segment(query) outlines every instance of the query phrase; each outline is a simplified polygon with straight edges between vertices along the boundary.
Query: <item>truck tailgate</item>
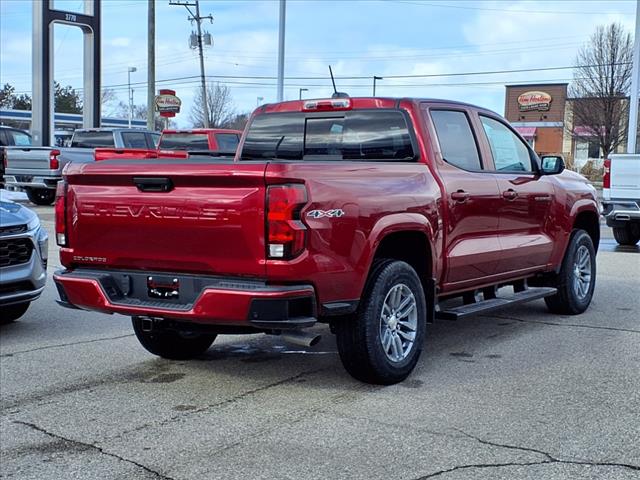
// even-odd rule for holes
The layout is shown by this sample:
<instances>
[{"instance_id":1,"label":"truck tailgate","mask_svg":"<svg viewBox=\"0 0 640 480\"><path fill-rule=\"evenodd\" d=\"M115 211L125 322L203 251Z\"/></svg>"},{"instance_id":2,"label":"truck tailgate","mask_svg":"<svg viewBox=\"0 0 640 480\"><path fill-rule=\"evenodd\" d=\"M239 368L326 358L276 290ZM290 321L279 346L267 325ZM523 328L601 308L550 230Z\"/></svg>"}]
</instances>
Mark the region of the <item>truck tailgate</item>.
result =
<instances>
[{"instance_id":1,"label":"truck tailgate","mask_svg":"<svg viewBox=\"0 0 640 480\"><path fill-rule=\"evenodd\" d=\"M50 147L28 147L7 147L6 152L6 157L7 161L6 168L8 170L12 169L27 170L48 170L50 167L50 152L54 149Z\"/></svg>"},{"instance_id":2,"label":"truck tailgate","mask_svg":"<svg viewBox=\"0 0 640 480\"><path fill-rule=\"evenodd\" d=\"M640 154L615 154L610 156L611 161L610 182L610 199L640 199Z\"/></svg>"},{"instance_id":3,"label":"truck tailgate","mask_svg":"<svg viewBox=\"0 0 640 480\"><path fill-rule=\"evenodd\" d=\"M68 183L67 206L67 226L69 234L69 248L62 251L62 260L66 267L80 264L124 269L260 277L265 275L264 215L265 201L265 162L237 163L231 161L191 160L139 160L115 160L69 165L65 173Z\"/></svg>"}]
</instances>

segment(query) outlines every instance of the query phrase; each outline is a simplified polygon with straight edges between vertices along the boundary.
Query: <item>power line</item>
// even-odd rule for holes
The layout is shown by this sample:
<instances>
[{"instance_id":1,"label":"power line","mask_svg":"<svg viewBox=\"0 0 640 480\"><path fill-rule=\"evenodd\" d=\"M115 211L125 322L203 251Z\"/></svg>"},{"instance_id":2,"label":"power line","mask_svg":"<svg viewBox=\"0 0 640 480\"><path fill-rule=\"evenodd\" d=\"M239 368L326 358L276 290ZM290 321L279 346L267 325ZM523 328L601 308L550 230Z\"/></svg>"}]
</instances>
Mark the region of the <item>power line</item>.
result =
<instances>
[{"instance_id":1,"label":"power line","mask_svg":"<svg viewBox=\"0 0 640 480\"><path fill-rule=\"evenodd\" d=\"M634 12L602 12L575 10L568 11L556 10L529 10L498 8L487 7L465 6L459 4L455 5L440 3L422 2L406 0L378 0L384 2L389 2L407 4L419 6L435 7L440 8L464 9L469 10L491 11L502 12L524 13L529 14L533 13L554 14L559 14L578 15L582 14L589 15L604 15L620 13L630 15Z\"/></svg>"}]
</instances>

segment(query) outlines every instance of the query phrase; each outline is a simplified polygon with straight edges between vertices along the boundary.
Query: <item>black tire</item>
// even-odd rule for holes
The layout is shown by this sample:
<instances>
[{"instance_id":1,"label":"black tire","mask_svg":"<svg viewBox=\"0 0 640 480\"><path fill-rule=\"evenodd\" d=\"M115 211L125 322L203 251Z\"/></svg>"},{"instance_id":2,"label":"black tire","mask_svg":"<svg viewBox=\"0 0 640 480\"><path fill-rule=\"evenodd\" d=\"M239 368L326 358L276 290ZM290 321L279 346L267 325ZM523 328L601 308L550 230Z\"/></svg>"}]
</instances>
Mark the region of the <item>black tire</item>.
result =
<instances>
[{"instance_id":1,"label":"black tire","mask_svg":"<svg viewBox=\"0 0 640 480\"><path fill-rule=\"evenodd\" d=\"M426 303L421 281L413 268L405 262L385 259L374 262L356 315L335 324L335 329L338 351L344 367L354 378L367 383L389 385L403 381L413 370L421 354L426 328ZM387 328L382 322L383 305L394 287L403 286L409 289L415 300L416 322L415 336L411 348L407 348L406 357L399 361L394 361L388 357L382 344L383 334L381 330ZM394 315L393 324L399 324ZM393 339L388 347L392 347Z\"/></svg>"},{"instance_id":2,"label":"black tire","mask_svg":"<svg viewBox=\"0 0 640 480\"><path fill-rule=\"evenodd\" d=\"M182 360L194 358L203 353L209 348L216 338L216 334L207 334L169 329L164 329L159 326L154 325L154 329L150 332L142 330L142 319L138 317L133 317L132 321L135 334L142 346L151 353L167 359Z\"/></svg>"},{"instance_id":3,"label":"black tire","mask_svg":"<svg viewBox=\"0 0 640 480\"><path fill-rule=\"evenodd\" d=\"M51 205L55 199L56 191L48 189L38 189L30 188L26 189L26 193L29 200L33 203L40 206Z\"/></svg>"},{"instance_id":4,"label":"black tire","mask_svg":"<svg viewBox=\"0 0 640 480\"><path fill-rule=\"evenodd\" d=\"M5 306L0 306L0 324L7 324L12 322L18 319L23 316L26 312L30 304L29 301L25 303L16 304Z\"/></svg>"},{"instance_id":5,"label":"black tire","mask_svg":"<svg viewBox=\"0 0 640 480\"><path fill-rule=\"evenodd\" d=\"M558 289L555 295L544 298L549 312L568 315L576 315L584 312L591 302L596 282L596 255L592 240L584 230L574 230L571 235L570 240L562 264L561 269L550 285ZM590 264L588 270L590 271L589 284L583 296L579 293L576 284L576 266L577 256L583 247L588 253Z\"/></svg>"},{"instance_id":6,"label":"black tire","mask_svg":"<svg viewBox=\"0 0 640 480\"><path fill-rule=\"evenodd\" d=\"M613 227L613 231L614 237L617 243L621 245L629 246L633 246L637 244L640 240L640 225L638 224L629 223L623 227Z\"/></svg>"}]
</instances>

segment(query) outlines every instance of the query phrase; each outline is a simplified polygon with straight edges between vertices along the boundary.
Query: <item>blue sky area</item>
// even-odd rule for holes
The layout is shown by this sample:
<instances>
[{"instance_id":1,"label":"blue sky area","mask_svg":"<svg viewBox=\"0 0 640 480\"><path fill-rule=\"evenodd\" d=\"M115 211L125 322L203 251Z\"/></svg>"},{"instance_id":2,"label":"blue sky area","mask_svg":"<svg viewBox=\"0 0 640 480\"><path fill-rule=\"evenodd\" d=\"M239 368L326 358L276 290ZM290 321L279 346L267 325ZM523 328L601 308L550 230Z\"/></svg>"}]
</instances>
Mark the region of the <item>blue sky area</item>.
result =
<instances>
[{"instance_id":1,"label":"blue sky area","mask_svg":"<svg viewBox=\"0 0 640 480\"><path fill-rule=\"evenodd\" d=\"M572 70L394 79L390 75L438 75L452 73L563 67L572 65L578 50L598 25L619 21L632 33L635 20L635 1L481 1L429 0L331 1L287 0L285 98L298 98L300 87L309 89L303 94L309 98L330 96L331 89L327 65L332 64L335 76L381 76L386 78L378 82L377 93L382 96L413 96L446 98L470 102L504 113L504 85L509 83L572 80ZM206 74L213 76L233 76L237 78L209 78L230 86L237 112L249 111L256 107L257 97L263 97L265 102L276 101L275 79L242 77L275 77L277 73L278 2L267 0L200 1L202 15L213 14L214 22L204 27L214 38L214 45L206 50ZM103 0L102 43L102 85L113 89L121 101L126 101L127 66L138 67L132 75L135 103L146 103L146 54L147 0ZM188 47L188 37L194 27L188 22L185 7L170 6L168 0L157 0L156 4L157 42L156 76L159 88L173 88L183 100L183 111L176 119L180 126L189 126L189 111L198 79L199 69L196 52ZM32 0L0 0L0 83L11 83L20 92L31 92ZM81 87L82 37L79 29L56 25L54 34L55 79L64 85ZM371 95L371 81L367 79L338 79L339 89L355 96ZM82 10L82 0L55 0L55 8L78 12ZM103 112L109 114L114 105L106 105ZM293 77L323 77L302 80Z\"/></svg>"}]
</instances>

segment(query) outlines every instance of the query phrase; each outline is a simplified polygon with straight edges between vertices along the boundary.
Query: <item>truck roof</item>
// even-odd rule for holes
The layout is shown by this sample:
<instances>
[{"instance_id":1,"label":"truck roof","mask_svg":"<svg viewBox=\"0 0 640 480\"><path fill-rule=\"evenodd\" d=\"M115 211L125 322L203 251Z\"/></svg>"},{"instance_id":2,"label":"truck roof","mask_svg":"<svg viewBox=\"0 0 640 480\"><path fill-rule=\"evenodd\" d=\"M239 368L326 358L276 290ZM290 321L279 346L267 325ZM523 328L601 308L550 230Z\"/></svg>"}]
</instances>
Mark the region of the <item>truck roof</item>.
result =
<instances>
[{"instance_id":1,"label":"truck roof","mask_svg":"<svg viewBox=\"0 0 640 480\"><path fill-rule=\"evenodd\" d=\"M349 106L345 108L333 108L337 110L364 109L387 108L398 108L400 102L429 103L438 103L468 107L494 114L497 113L488 109L464 102L443 99L412 97L346 97L342 98L325 98L288 101L263 105L256 110L257 113L294 112L312 110L306 107L315 102L320 102L325 103L332 102L349 101ZM322 107L317 110L324 110ZM326 110L332 110L331 107Z\"/></svg>"}]
</instances>

